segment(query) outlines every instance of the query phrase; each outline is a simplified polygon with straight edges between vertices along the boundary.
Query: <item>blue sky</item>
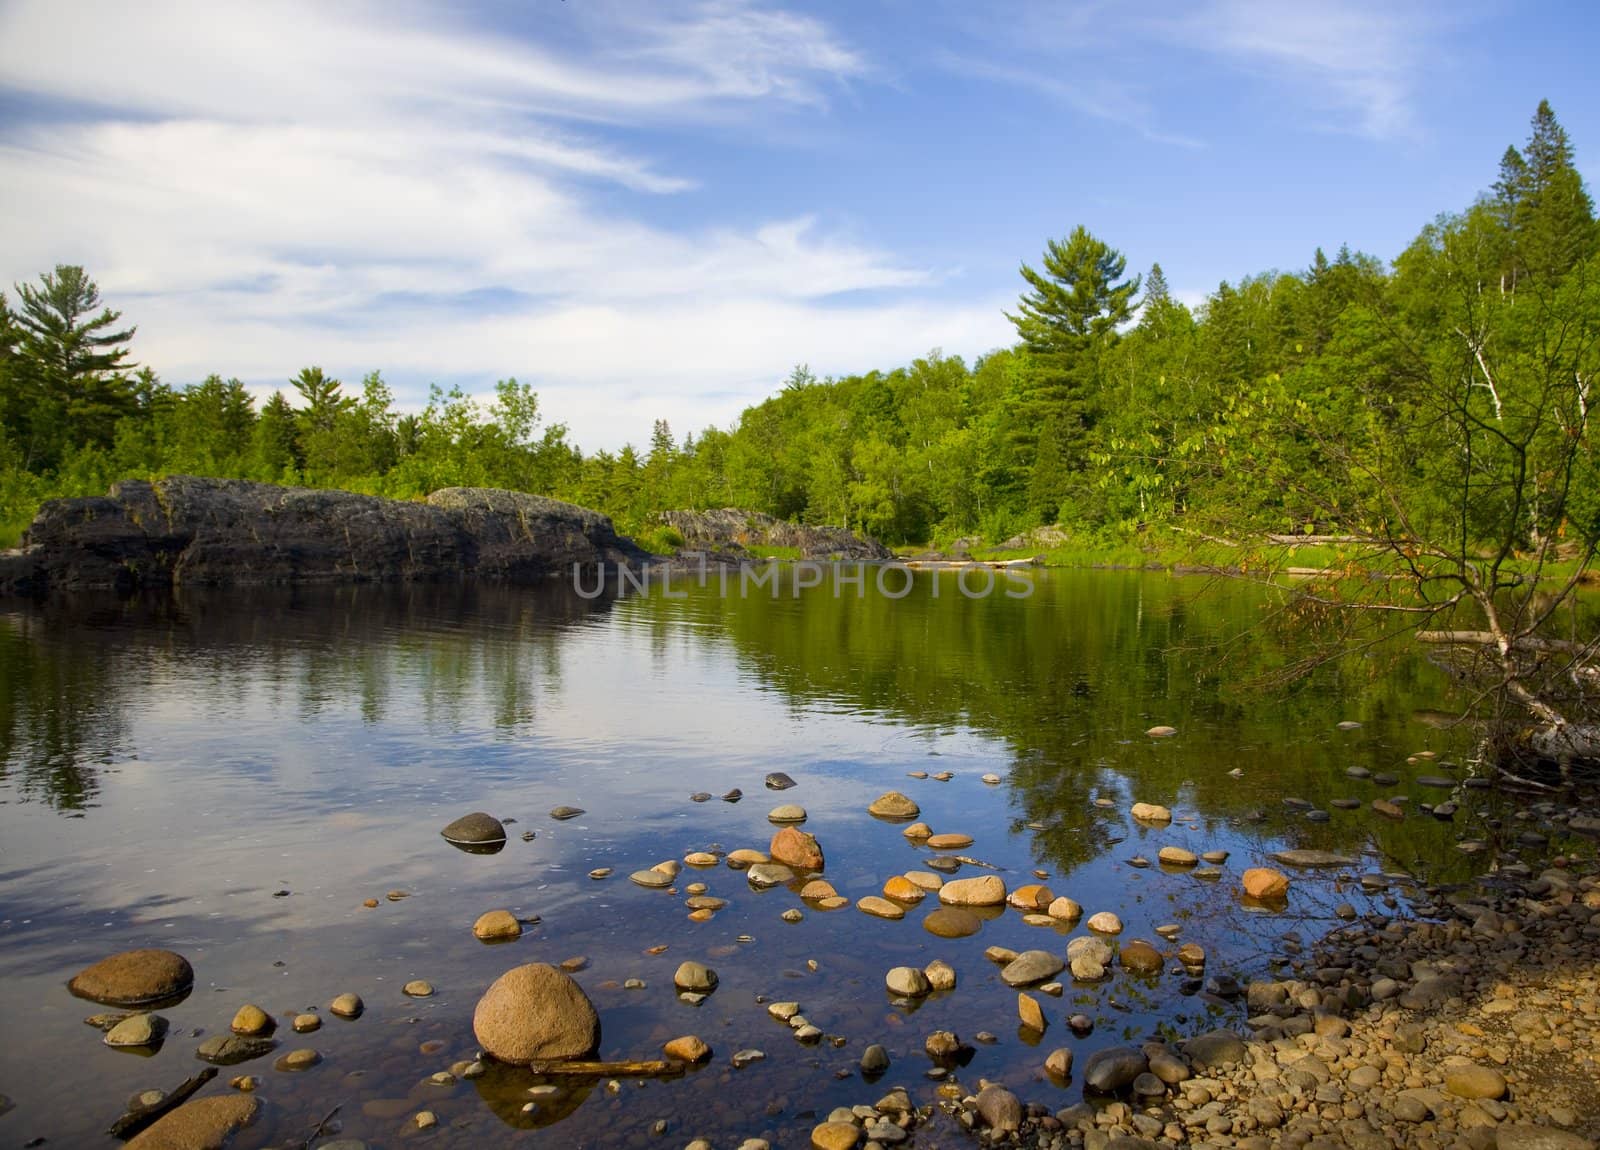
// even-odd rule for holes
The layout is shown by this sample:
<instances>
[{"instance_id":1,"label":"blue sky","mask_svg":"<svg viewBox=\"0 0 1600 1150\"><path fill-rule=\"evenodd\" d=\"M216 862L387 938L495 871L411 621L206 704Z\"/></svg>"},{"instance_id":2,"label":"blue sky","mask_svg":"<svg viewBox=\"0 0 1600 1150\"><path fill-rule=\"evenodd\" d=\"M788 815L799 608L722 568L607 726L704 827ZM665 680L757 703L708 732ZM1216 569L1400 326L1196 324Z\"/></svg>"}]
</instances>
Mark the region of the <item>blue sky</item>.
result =
<instances>
[{"instance_id":1,"label":"blue sky","mask_svg":"<svg viewBox=\"0 0 1600 1150\"><path fill-rule=\"evenodd\" d=\"M1264 3L1212 0L1187 5L876 0L788 5L754 0L542 0L446 8L405 3L110 4L0 1L0 284L32 278L58 261L83 263L139 330L136 356L176 384L219 371L266 393L311 362L352 381L380 367L405 407L420 406L429 380L484 394L504 375L534 383L547 413L588 450L644 440L657 416L682 432L731 421L803 360L821 375L891 367L938 347L970 358L1011 340L1002 312L1018 295L1017 265L1080 222L1125 253L1133 270L1159 260L1182 298L1197 303L1224 278L1306 266L1318 244L1393 257L1435 213L1463 207L1492 181L1504 145L1523 142L1537 100L1548 97L1571 134L1591 188L1600 174L1600 82L1591 63L1600 20L1591 4Z\"/></svg>"}]
</instances>

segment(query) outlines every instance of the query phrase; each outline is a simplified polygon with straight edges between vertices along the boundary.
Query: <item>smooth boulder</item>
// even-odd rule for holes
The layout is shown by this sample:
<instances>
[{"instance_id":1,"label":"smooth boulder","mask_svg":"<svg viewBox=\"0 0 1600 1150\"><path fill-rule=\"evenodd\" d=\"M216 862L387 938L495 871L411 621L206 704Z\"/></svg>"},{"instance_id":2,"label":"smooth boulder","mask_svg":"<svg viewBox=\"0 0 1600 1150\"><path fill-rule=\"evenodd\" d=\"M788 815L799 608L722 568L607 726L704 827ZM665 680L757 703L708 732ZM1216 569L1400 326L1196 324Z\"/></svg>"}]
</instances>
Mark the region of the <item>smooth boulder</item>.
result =
<instances>
[{"instance_id":1,"label":"smooth boulder","mask_svg":"<svg viewBox=\"0 0 1600 1150\"><path fill-rule=\"evenodd\" d=\"M74 995L107 1005L122 1006L137 1006L177 999L187 994L193 986L194 972L188 961L174 952L160 949L138 949L112 955L83 970L68 983L68 988Z\"/></svg>"},{"instance_id":2,"label":"smooth boulder","mask_svg":"<svg viewBox=\"0 0 1600 1150\"><path fill-rule=\"evenodd\" d=\"M160 1045L167 1031L167 1020L158 1014L140 1012L120 1021L107 1032L103 1040L105 1045L113 1047L140 1048Z\"/></svg>"},{"instance_id":3,"label":"smooth boulder","mask_svg":"<svg viewBox=\"0 0 1600 1150\"><path fill-rule=\"evenodd\" d=\"M1006 984L1014 987L1029 985L1047 980L1061 971L1064 966L1063 960L1054 953L1043 950L1030 950L1021 953L1001 970L1001 978Z\"/></svg>"},{"instance_id":4,"label":"smooth boulder","mask_svg":"<svg viewBox=\"0 0 1600 1150\"><path fill-rule=\"evenodd\" d=\"M994 874L976 877L951 880L938 889L941 903L953 906L992 906L1005 904L1007 891L1004 881Z\"/></svg>"},{"instance_id":5,"label":"smooth boulder","mask_svg":"<svg viewBox=\"0 0 1600 1150\"><path fill-rule=\"evenodd\" d=\"M473 927L474 936L483 942L511 941L521 936L521 926L515 916L505 909L496 909L484 913L475 920Z\"/></svg>"},{"instance_id":6,"label":"smooth boulder","mask_svg":"<svg viewBox=\"0 0 1600 1150\"><path fill-rule=\"evenodd\" d=\"M674 984L679 990L700 993L709 993L717 987L719 981L717 973L712 969L700 963L692 961L683 961L674 973Z\"/></svg>"},{"instance_id":7,"label":"smooth boulder","mask_svg":"<svg viewBox=\"0 0 1600 1150\"><path fill-rule=\"evenodd\" d=\"M1148 1059L1142 1051L1127 1045L1103 1049L1091 1054L1084 1064L1082 1076L1086 1091L1091 1091L1103 1094L1115 1094L1133 1083L1136 1078L1148 1070Z\"/></svg>"},{"instance_id":8,"label":"smooth boulder","mask_svg":"<svg viewBox=\"0 0 1600 1150\"><path fill-rule=\"evenodd\" d=\"M920 813L920 808L916 802L901 792L890 791L881 795L868 806L869 813L879 818L892 819L915 819Z\"/></svg>"},{"instance_id":9,"label":"smooth boulder","mask_svg":"<svg viewBox=\"0 0 1600 1150\"><path fill-rule=\"evenodd\" d=\"M1164 964L1162 956L1154 945L1143 939L1135 939L1121 945L1119 956L1120 964L1132 974L1145 976L1161 974Z\"/></svg>"},{"instance_id":10,"label":"smooth boulder","mask_svg":"<svg viewBox=\"0 0 1600 1150\"><path fill-rule=\"evenodd\" d=\"M506 834L503 824L496 818L483 811L468 813L448 824L440 833L448 841L456 845L482 846L497 843L505 843Z\"/></svg>"},{"instance_id":11,"label":"smooth boulder","mask_svg":"<svg viewBox=\"0 0 1600 1150\"><path fill-rule=\"evenodd\" d=\"M474 1009L473 1031L485 1052L501 1062L523 1065L535 1060L579 1058L591 1052L599 1045L601 1025L594 1007L578 983L554 966L532 962L506 972L489 987Z\"/></svg>"},{"instance_id":12,"label":"smooth boulder","mask_svg":"<svg viewBox=\"0 0 1600 1150\"><path fill-rule=\"evenodd\" d=\"M892 994L905 997L918 998L925 996L931 992L933 986L924 971L914 967L903 966L893 968L887 972L885 979L886 989Z\"/></svg>"},{"instance_id":13,"label":"smooth boulder","mask_svg":"<svg viewBox=\"0 0 1600 1150\"><path fill-rule=\"evenodd\" d=\"M1014 1132L1019 1129L1023 1116L1022 1104L1015 1094L996 1084L988 1084L977 1095L975 1106L980 1117L986 1126L998 1133Z\"/></svg>"}]
</instances>

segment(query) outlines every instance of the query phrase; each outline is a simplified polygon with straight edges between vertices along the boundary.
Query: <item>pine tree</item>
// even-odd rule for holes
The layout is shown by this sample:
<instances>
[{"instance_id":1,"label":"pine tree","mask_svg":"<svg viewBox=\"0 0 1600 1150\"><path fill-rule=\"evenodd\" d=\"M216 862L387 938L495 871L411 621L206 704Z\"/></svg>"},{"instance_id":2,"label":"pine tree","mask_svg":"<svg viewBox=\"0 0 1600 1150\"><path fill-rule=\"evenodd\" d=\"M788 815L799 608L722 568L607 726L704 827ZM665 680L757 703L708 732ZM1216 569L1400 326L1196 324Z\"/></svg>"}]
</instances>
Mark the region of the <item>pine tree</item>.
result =
<instances>
[{"instance_id":1,"label":"pine tree","mask_svg":"<svg viewBox=\"0 0 1600 1150\"><path fill-rule=\"evenodd\" d=\"M1186 309L1172 298L1166 277L1160 263L1154 263L1144 280L1145 295L1139 311L1138 329L1158 340L1168 338L1179 328L1187 323Z\"/></svg>"},{"instance_id":2,"label":"pine tree","mask_svg":"<svg viewBox=\"0 0 1600 1150\"><path fill-rule=\"evenodd\" d=\"M1493 195L1490 201L1491 211L1505 238L1505 253L1502 260L1500 287L1502 293L1514 293L1523 269L1518 234L1523 223L1529 180L1529 168L1516 146L1508 146L1500 162L1499 176L1492 187Z\"/></svg>"},{"instance_id":3,"label":"pine tree","mask_svg":"<svg viewBox=\"0 0 1600 1150\"><path fill-rule=\"evenodd\" d=\"M1573 150L1567 133L1557 120L1547 100L1541 101L1533 118L1530 137L1524 152L1526 163L1525 193L1522 201L1520 246L1526 254L1526 263L1530 273L1552 283L1596 249L1594 206L1573 163Z\"/></svg>"},{"instance_id":4,"label":"pine tree","mask_svg":"<svg viewBox=\"0 0 1600 1150\"><path fill-rule=\"evenodd\" d=\"M1055 418L1065 471L1081 465L1087 433L1094 420L1100 354L1117 340L1117 328L1130 318L1142 277L1125 278L1126 258L1078 225L1065 241L1048 241L1040 272L1023 263L1020 270L1030 289L1021 296L1016 314L1006 313L1022 340L1032 369L1032 379L1015 424L1019 450L1030 466L1039 433L1048 419Z\"/></svg>"},{"instance_id":5,"label":"pine tree","mask_svg":"<svg viewBox=\"0 0 1600 1150\"><path fill-rule=\"evenodd\" d=\"M305 402L300 413L308 431L331 431L339 413L356 402L342 394L342 383L337 379L327 376L319 366L304 367L290 382Z\"/></svg>"},{"instance_id":6,"label":"pine tree","mask_svg":"<svg viewBox=\"0 0 1600 1150\"><path fill-rule=\"evenodd\" d=\"M1059 421L1053 416L1046 419L1039 433L1027 494L1028 510L1037 524L1055 524L1067 499L1071 479L1068 460L1062 440Z\"/></svg>"},{"instance_id":7,"label":"pine tree","mask_svg":"<svg viewBox=\"0 0 1600 1150\"><path fill-rule=\"evenodd\" d=\"M302 462L298 451L296 414L281 391L275 391L272 397L263 405L254 430L253 443L253 472L257 478L269 482L279 482L300 469Z\"/></svg>"},{"instance_id":8,"label":"pine tree","mask_svg":"<svg viewBox=\"0 0 1600 1150\"><path fill-rule=\"evenodd\" d=\"M25 432L26 398L20 371L21 363L18 354L21 332L4 294L0 291L0 439L20 440Z\"/></svg>"},{"instance_id":9,"label":"pine tree","mask_svg":"<svg viewBox=\"0 0 1600 1150\"><path fill-rule=\"evenodd\" d=\"M13 318L18 334L18 356L23 362L21 373L31 409L28 458L31 466L53 466L62 451L79 446L109 447L114 440L116 420L134 410L133 386L125 373L132 365L125 362L135 327L114 330L121 313L102 306L97 284L77 265L57 265L54 271L40 276L40 286L15 285L20 307Z\"/></svg>"}]
</instances>

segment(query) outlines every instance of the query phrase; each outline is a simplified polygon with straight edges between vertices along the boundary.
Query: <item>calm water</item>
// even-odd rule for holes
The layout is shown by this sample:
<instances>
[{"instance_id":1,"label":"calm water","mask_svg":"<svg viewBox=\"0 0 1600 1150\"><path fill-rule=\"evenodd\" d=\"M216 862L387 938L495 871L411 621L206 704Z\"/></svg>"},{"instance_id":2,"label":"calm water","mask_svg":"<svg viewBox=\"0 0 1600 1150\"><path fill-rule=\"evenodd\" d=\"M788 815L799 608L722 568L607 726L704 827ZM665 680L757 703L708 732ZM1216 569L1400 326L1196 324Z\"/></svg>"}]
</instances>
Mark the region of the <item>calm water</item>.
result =
<instances>
[{"instance_id":1,"label":"calm water","mask_svg":"<svg viewBox=\"0 0 1600 1150\"><path fill-rule=\"evenodd\" d=\"M1454 849L1458 837L1483 833L1472 815L1388 823L1360 809L1311 824L1282 798L1445 797L1411 783L1439 763L1406 764L1416 750L1461 761L1469 738L1426 721L1455 702L1440 671L1403 651L1348 657L1284 694L1261 686L1299 654L1263 589L1143 574L1040 572L1032 598L968 600L925 574L907 598L723 597L711 590L587 602L565 589L352 589L0 606L0 1084L16 1107L0 1119L4 1141L97 1146L133 1091L172 1087L198 1069L191 1032L219 1033L245 1001L281 1015L359 991L368 1013L301 1037L280 1026L280 1051L312 1045L324 1062L300 1075L273 1071L270 1057L220 1074L259 1073L268 1114L237 1146L301 1139L336 1104L344 1134L372 1144L626 1146L759 1136L802 1146L818 1111L873 1100L895 1083L931 1099L921 1041L933 1029L994 1033L960 1075L1004 1080L1028 1097L1077 1101L1081 1088L1042 1082L1043 1055L1059 1044L1088 1052L1162 1027L1181 1033L1242 1020L1243 1006L1184 991L1182 976L1112 980L1044 1001L1052 1026L1041 1041L1018 1033L1014 996L981 953L989 945L1062 950L1071 931L1029 927L1011 910L968 939L938 940L921 927L932 901L891 923L848 909L781 921L800 900L784 888L758 893L729 868L693 873L731 904L706 924L687 921L681 896L634 887L626 873L698 849L767 846L773 805L803 803L841 893L860 898L928 855L864 809L887 788L910 793L936 831L966 831L1013 887L1046 870L1053 891L1122 915L1130 939L1173 921L1211 953L1210 973L1258 973L1284 932L1318 933L1338 902L1383 909L1330 872L1299 877L1286 915L1254 913L1237 902L1237 874L1283 844L1366 852L1360 869L1459 882L1489 861ZM441 1088L424 1080L475 1051L470 1012L486 984L513 964L578 957L604 1026L603 1058L655 1057L664 1039L696 1032L717 1050L711 1065L681 1080L571 1092L524 1114L529 1080L508 1074ZM165 1013L174 1032L153 1058L107 1049L82 1018L103 1008L69 996L65 979L105 954L141 945L178 949L197 969L195 992ZM961 985L909 1012L888 1001L883 971L938 957L955 965ZM469 856L438 837L443 824L476 808L516 821L502 853ZM1233 852L1220 883L1126 864L1167 844ZM516 943L486 947L469 933L474 918L494 906L543 918ZM800 1000L809 1019L848 1044L802 1047L755 999ZM687 957L715 967L721 988L698 1008L675 998L671 973ZM895 1063L878 1085L843 1077L871 1041L886 1044ZM1169 829L1141 829L1124 815L1133 799L1170 804L1179 816ZM1346 778L1354 764L1400 775L1394 788ZM1080 1009L1098 1021L1091 1038L1073 1039L1063 1019ZM743 802L693 804L689 793L737 788ZM742 1047L765 1050L766 1061L733 1072L727 1058ZM432 981L436 997L409 1000L399 988L413 977ZM781 768L800 784L778 796L761 779ZM425 1135L406 1125L424 1107L441 1121ZM588 811L569 823L547 817L561 803ZM955 772L951 782L908 779L911 770ZM1181 733L1157 742L1142 733L1159 722Z\"/></svg>"}]
</instances>

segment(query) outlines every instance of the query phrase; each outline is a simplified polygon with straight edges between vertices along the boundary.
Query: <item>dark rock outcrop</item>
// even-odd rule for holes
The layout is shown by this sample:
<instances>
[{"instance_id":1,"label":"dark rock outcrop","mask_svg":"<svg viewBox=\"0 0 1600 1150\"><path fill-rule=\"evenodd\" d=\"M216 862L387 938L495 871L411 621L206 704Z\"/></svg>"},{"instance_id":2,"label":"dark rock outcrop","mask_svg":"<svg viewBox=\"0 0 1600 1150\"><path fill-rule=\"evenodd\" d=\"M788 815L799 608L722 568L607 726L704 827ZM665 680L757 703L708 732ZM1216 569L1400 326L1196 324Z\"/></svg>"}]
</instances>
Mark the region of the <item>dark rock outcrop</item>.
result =
<instances>
[{"instance_id":1,"label":"dark rock outcrop","mask_svg":"<svg viewBox=\"0 0 1600 1150\"><path fill-rule=\"evenodd\" d=\"M894 557L891 550L875 539L859 537L846 528L797 525L762 513L733 509L700 511L669 511L659 514L661 522L677 531L683 538L687 547L736 552L743 550L759 553L762 546L794 548L806 559L833 559L871 561L885 561Z\"/></svg>"},{"instance_id":2,"label":"dark rock outcrop","mask_svg":"<svg viewBox=\"0 0 1600 1150\"><path fill-rule=\"evenodd\" d=\"M571 572L574 563L592 569L596 563L640 565L651 557L616 531L608 517L574 505L527 494L490 489L452 488L434 492L426 502L407 502L339 491L275 486L244 481L174 476L151 482L131 480L115 484L106 497L47 500L24 536L22 549L0 553L0 593L40 594L54 590L245 584L426 581L478 576L522 582Z\"/></svg>"}]
</instances>

